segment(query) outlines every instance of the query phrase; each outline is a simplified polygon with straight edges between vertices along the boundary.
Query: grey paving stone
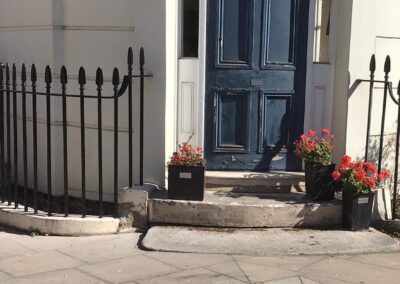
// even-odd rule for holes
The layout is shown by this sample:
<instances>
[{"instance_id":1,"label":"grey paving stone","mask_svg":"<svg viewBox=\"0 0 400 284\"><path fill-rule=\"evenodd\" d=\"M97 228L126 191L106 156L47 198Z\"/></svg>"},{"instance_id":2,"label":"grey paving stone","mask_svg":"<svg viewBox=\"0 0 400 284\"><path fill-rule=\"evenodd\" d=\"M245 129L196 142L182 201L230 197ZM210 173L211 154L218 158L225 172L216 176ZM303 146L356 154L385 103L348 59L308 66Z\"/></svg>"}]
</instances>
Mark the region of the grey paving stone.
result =
<instances>
[{"instance_id":1,"label":"grey paving stone","mask_svg":"<svg viewBox=\"0 0 400 284\"><path fill-rule=\"evenodd\" d=\"M16 235L8 234L7 238L11 239L13 241L37 252L42 252L71 247L85 244L89 244L102 241L114 239L118 239L117 235L92 236L88 237L73 237L51 236L38 236L32 237L28 235Z\"/></svg>"},{"instance_id":2,"label":"grey paving stone","mask_svg":"<svg viewBox=\"0 0 400 284\"><path fill-rule=\"evenodd\" d=\"M398 284L400 277L400 269L389 269L377 266L377 265L364 264L348 260L333 258L327 258L310 266L303 270L303 273L308 277L312 275L345 281L360 283L373 283Z\"/></svg>"},{"instance_id":3,"label":"grey paving stone","mask_svg":"<svg viewBox=\"0 0 400 284\"><path fill-rule=\"evenodd\" d=\"M252 283L264 282L274 280L293 277L298 275L298 272L279 269L272 267L267 267L263 265L248 263L249 262L237 261L238 264L244 273Z\"/></svg>"},{"instance_id":4,"label":"grey paving stone","mask_svg":"<svg viewBox=\"0 0 400 284\"><path fill-rule=\"evenodd\" d=\"M8 258L16 256L27 255L34 253L34 251L11 240L2 237L1 239L0 237L0 259Z\"/></svg>"},{"instance_id":5,"label":"grey paving stone","mask_svg":"<svg viewBox=\"0 0 400 284\"><path fill-rule=\"evenodd\" d=\"M62 284L103 284L108 283L101 280L88 275L80 271L72 269L67 269L69 270L64 270L52 272L44 274L37 275L13 279L9 279L3 283L16 284L55 284L53 283Z\"/></svg>"},{"instance_id":6,"label":"grey paving stone","mask_svg":"<svg viewBox=\"0 0 400 284\"><path fill-rule=\"evenodd\" d=\"M323 256L287 256L265 257L246 257L236 256L236 259L245 262L253 263L282 269L286 270L299 271L304 268L314 263L319 261L325 257Z\"/></svg>"},{"instance_id":7,"label":"grey paving stone","mask_svg":"<svg viewBox=\"0 0 400 284\"><path fill-rule=\"evenodd\" d=\"M160 284L158 283L167 284L183 283L198 284L203 284L207 283L214 284L227 284L244 283L234 279L230 278L220 274L203 269L198 269L192 270L183 271L162 276L150 278L151 279L145 279L137 281L138 283L143 284Z\"/></svg>"},{"instance_id":8,"label":"grey paving stone","mask_svg":"<svg viewBox=\"0 0 400 284\"><path fill-rule=\"evenodd\" d=\"M177 271L177 269L173 267L143 255L139 255L135 256L129 257L106 262L84 266L79 269L92 275L110 282L115 283L126 282L160 275Z\"/></svg>"},{"instance_id":9,"label":"grey paving stone","mask_svg":"<svg viewBox=\"0 0 400 284\"><path fill-rule=\"evenodd\" d=\"M151 252L145 255L151 257L166 263L172 266L175 266L182 269L190 269L203 267L208 266L219 263L230 261L233 259L228 255L214 254L199 254L177 253L167 253L155 252Z\"/></svg>"},{"instance_id":10,"label":"grey paving stone","mask_svg":"<svg viewBox=\"0 0 400 284\"><path fill-rule=\"evenodd\" d=\"M355 256L350 260L368 264L386 267L389 268L400 270L400 253L393 253L389 254L379 254L359 255ZM400 278L399 281L400 283Z\"/></svg>"},{"instance_id":11,"label":"grey paving stone","mask_svg":"<svg viewBox=\"0 0 400 284\"><path fill-rule=\"evenodd\" d=\"M90 244L77 245L65 248L58 250L68 255L86 262L91 263L96 263L135 255L143 253L136 247L138 235L136 234L125 234L127 235L122 235L118 238L109 239L109 240L95 242Z\"/></svg>"},{"instance_id":12,"label":"grey paving stone","mask_svg":"<svg viewBox=\"0 0 400 284\"><path fill-rule=\"evenodd\" d=\"M5 259L0 260L0 270L17 277L58 270L74 267L83 264L80 261L70 257L62 254L58 252L53 251L51 252L37 253L37 254L25 256L21 256Z\"/></svg>"},{"instance_id":13,"label":"grey paving stone","mask_svg":"<svg viewBox=\"0 0 400 284\"><path fill-rule=\"evenodd\" d=\"M302 280L298 277L289 277L291 278L286 278L275 280L264 282L265 284L269 283L267 284L303 284Z\"/></svg>"},{"instance_id":14,"label":"grey paving stone","mask_svg":"<svg viewBox=\"0 0 400 284\"><path fill-rule=\"evenodd\" d=\"M206 269L232 278L249 284L249 280L235 261L230 261L232 262L226 262L210 266L206 268Z\"/></svg>"}]
</instances>

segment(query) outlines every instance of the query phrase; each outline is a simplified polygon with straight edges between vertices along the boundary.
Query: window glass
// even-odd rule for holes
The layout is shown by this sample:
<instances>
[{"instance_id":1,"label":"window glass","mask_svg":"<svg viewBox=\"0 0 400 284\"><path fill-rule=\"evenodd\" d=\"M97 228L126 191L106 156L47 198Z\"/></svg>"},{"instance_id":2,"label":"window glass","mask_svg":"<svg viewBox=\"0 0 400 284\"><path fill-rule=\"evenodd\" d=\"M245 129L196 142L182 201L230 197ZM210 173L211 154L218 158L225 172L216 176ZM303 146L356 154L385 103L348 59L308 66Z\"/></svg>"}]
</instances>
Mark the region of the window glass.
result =
<instances>
[{"instance_id":1,"label":"window glass","mask_svg":"<svg viewBox=\"0 0 400 284\"><path fill-rule=\"evenodd\" d=\"M329 47L330 25L330 18L331 4L331 0L316 0L315 28L314 35L314 62L323 63L329 63Z\"/></svg>"},{"instance_id":2,"label":"window glass","mask_svg":"<svg viewBox=\"0 0 400 284\"><path fill-rule=\"evenodd\" d=\"M181 18L182 16L181 25L181 57L198 57L198 46L199 12L199 0L182 0L182 13Z\"/></svg>"}]
</instances>

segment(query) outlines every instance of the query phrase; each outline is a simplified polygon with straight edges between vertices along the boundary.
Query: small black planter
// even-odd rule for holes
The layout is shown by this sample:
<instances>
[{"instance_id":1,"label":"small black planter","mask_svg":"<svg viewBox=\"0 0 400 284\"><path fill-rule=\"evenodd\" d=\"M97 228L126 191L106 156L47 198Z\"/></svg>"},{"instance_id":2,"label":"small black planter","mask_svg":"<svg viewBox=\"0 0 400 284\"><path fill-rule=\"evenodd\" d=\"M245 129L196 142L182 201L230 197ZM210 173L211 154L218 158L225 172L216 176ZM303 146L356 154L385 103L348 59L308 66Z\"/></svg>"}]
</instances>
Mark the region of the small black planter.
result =
<instances>
[{"instance_id":1,"label":"small black planter","mask_svg":"<svg viewBox=\"0 0 400 284\"><path fill-rule=\"evenodd\" d=\"M374 192L358 195L354 195L348 192L343 192L343 225L348 229L354 231L361 230L365 230L369 229L371 219L372 211L372 207L375 193Z\"/></svg>"},{"instance_id":2,"label":"small black planter","mask_svg":"<svg viewBox=\"0 0 400 284\"><path fill-rule=\"evenodd\" d=\"M306 196L307 198L312 200L319 201L328 201L334 199L334 187L330 185L332 184L332 179L331 175L335 169L335 163L324 167L323 165L305 162L305 174Z\"/></svg>"},{"instance_id":3,"label":"small black planter","mask_svg":"<svg viewBox=\"0 0 400 284\"><path fill-rule=\"evenodd\" d=\"M193 167L184 166L168 165L168 199L187 200L203 201L204 196L204 166L191 166Z\"/></svg>"}]
</instances>

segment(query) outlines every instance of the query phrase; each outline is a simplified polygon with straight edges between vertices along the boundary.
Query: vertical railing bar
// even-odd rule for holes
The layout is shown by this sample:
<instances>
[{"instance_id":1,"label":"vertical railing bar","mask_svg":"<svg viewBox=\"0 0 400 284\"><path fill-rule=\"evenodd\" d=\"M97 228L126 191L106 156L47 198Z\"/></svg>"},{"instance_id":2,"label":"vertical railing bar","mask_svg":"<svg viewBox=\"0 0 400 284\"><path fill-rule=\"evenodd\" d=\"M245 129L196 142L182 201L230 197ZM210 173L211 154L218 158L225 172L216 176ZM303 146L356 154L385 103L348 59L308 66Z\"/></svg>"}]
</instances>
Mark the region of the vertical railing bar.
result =
<instances>
[{"instance_id":1,"label":"vertical railing bar","mask_svg":"<svg viewBox=\"0 0 400 284\"><path fill-rule=\"evenodd\" d=\"M86 81L85 71L83 67L80 67L79 71L78 80L80 92L80 120L81 142L81 176L82 198L82 218L86 217L86 170L85 147L85 118L84 93Z\"/></svg>"},{"instance_id":2,"label":"vertical railing bar","mask_svg":"<svg viewBox=\"0 0 400 284\"><path fill-rule=\"evenodd\" d=\"M46 66L45 74L46 92L46 109L47 143L47 184L48 194L47 198L48 206L48 216L52 216L52 182L51 159L51 114L50 110L51 99L50 94L52 78L51 74L51 70L49 66Z\"/></svg>"},{"instance_id":3,"label":"vertical railing bar","mask_svg":"<svg viewBox=\"0 0 400 284\"><path fill-rule=\"evenodd\" d=\"M66 66L62 66L60 76L61 87L62 97L62 109L63 131L63 160L64 166L63 164L64 178L64 217L68 217L69 213L68 202L69 204L68 193L68 143L67 145L68 140L67 119L67 101L66 92L68 79L67 78L67 71L65 67Z\"/></svg>"},{"instance_id":4,"label":"vertical railing bar","mask_svg":"<svg viewBox=\"0 0 400 284\"><path fill-rule=\"evenodd\" d=\"M5 201L5 191L6 187L5 178L5 150L4 143L5 139L4 134L4 94L3 90L4 86L3 67L3 65L1 61L0 63L0 89L1 87L0 96L0 140L1 138L0 145L1 149L0 147L1 178L1 202L4 203Z\"/></svg>"},{"instance_id":5,"label":"vertical railing bar","mask_svg":"<svg viewBox=\"0 0 400 284\"><path fill-rule=\"evenodd\" d=\"M26 122L27 124L26 117L26 69L25 64L22 65L21 78L22 102L22 106L23 134L23 164L24 186L24 211L27 212L28 210L28 167L27 146L27 127Z\"/></svg>"},{"instance_id":6,"label":"vertical railing bar","mask_svg":"<svg viewBox=\"0 0 400 284\"><path fill-rule=\"evenodd\" d=\"M98 152L98 172L99 194L99 216L102 217L104 213L103 210L103 172L102 143L102 100L101 98L102 94L103 76L101 68L98 68L96 74L96 81L98 96Z\"/></svg>"},{"instance_id":7,"label":"vertical railing bar","mask_svg":"<svg viewBox=\"0 0 400 284\"><path fill-rule=\"evenodd\" d=\"M18 128L17 115L17 95L16 90L17 86L16 75L16 69L15 62L12 67L12 79L13 101L13 136L14 164L14 174L13 172L14 178L13 186L14 190L14 206L17 210L19 202L18 197L19 199L18 192L18 131L17 126Z\"/></svg>"},{"instance_id":8,"label":"vertical railing bar","mask_svg":"<svg viewBox=\"0 0 400 284\"><path fill-rule=\"evenodd\" d=\"M119 73L117 68L114 68L113 74L114 96L115 96L114 101L114 217L116 218L118 215L118 95L117 97L118 92L119 78Z\"/></svg>"},{"instance_id":9,"label":"vertical railing bar","mask_svg":"<svg viewBox=\"0 0 400 284\"><path fill-rule=\"evenodd\" d=\"M36 85L37 77L35 64L31 66L31 70L32 102L32 117L33 137L32 141L33 145L33 165L34 187L34 193L33 201L34 213L37 214L38 210L38 204L37 200L38 196L38 180L37 157L37 114L36 89Z\"/></svg>"},{"instance_id":10,"label":"vertical railing bar","mask_svg":"<svg viewBox=\"0 0 400 284\"><path fill-rule=\"evenodd\" d=\"M128 75L129 79L128 92L128 121L129 131L128 135L129 139L129 144L128 148L129 150L129 187L133 187L133 148L132 150L133 144L132 133L133 129L132 114L132 78L133 52L131 46L128 50Z\"/></svg>"},{"instance_id":11,"label":"vertical railing bar","mask_svg":"<svg viewBox=\"0 0 400 284\"><path fill-rule=\"evenodd\" d=\"M8 204L10 207L12 200L11 175L11 126L10 119L11 121L10 114L10 74L9 65L7 62L6 67L6 110L7 114L6 118L6 122L7 130L6 128L7 136L7 159L6 170L6 174L8 193Z\"/></svg>"},{"instance_id":12,"label":"vertical railing bar","mask_svg":"<svg viewBox=\"0 0 400 284\"><path fill-rule=\"evenodd\" d=\"M399 162L400 132L400 81L399 81L397 90L398 98L398 109L397 124L396 141L395 158L394 179L393 201L392 208L392 219L395 220L397 216L396 217L397 209L397 205L398 185L398 178Z\"/></svg>"},{"instance_id":13,"label":"vertical railing bar","mask_svg":"<svg viewBox=\"0 0 400 284\"><path fill-rule=\"evenodd\" d=\"M140 50L140 179L140 185L143 185L144 181L143 174L144 176L144 66L145 62L144 51L143 46Z\"/></svg>"},{"instance_id":14,"label":"vertical railing bar","mask_svg":"<svg viewBox=\"0 0 400 284\"><path fill-rule=\"evenodd\" d=\"M382 168L383 148L385 124L386 108L387 101L388 83L390 68L391 70L390 58L391 57L387 56L385 61L384 68L385 75L384 80L384 90L383 99L382 114L381 125L380 138L379 147L378 168L378 172L380 172Z\"/></svg>"},{"instance_id":15,"label":"vertical railing bar","mask_svg":"<svg viewBox=\"0 0 400 284\"><path fill-rule=\"evenodd\" d=\"M369 96L368 112L367 125L366 141L365 152L365 162L368 161L369 148L370 128L371 122L371 118L373 99L374 77L374 73L376 68L376 64L375 55L372 55L370 62L370 77Z\"/></svg>"}]
</instances>

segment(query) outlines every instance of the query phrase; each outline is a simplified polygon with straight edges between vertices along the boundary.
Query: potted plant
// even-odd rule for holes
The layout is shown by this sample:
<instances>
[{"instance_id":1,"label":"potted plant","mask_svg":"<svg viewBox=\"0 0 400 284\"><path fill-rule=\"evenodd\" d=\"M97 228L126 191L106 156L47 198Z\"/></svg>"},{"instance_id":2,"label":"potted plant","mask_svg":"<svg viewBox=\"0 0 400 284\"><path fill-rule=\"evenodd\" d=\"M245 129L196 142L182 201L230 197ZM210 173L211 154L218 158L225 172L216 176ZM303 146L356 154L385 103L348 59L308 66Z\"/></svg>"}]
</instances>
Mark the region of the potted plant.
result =
<instances>
[{"instance_id":1,"label":"potted plant","mask_svg":"<svg viewBox=\"0 0 400 284\"><path fill-rule=\"evenodd\" d=\"M341 160L341 163L337 171L332 172L333 181L334 180L342 190L343 208L343 223L345 227L353 231L358 230L363 230L369 228L371 218L373 201L375 192L374 189L386 179L390 177L390 172L387 170L378 173L374 164L370 162L352 162L351 157L344 155Z\"/></svg>"},{"instance_id":2,"label":"potted plant","mask_svg":"<svg viewBox=\"0 0 400 284\"><path fill-rule=\"evenodd\" d=\"M304 134L295 142L295 153L305 161L305 175L306 197L312 200L321 201L326 201L334 199L334 188L330 185L332 181L331 174L335 169L335 165L331 163L332 157L333 147L330 141L333 137L333 136L328 129L324 128L321 132L322 136L318 138L314 130L308 130L308 135Z\"/></svg>"},{"instance_id":3,"label":"potted plant","mask_svg":"<svg viewBox=\"0 0 400 284\"><path fill-rule=\"evenodd\" d=\"M201 147L194 147L187 142L182 143L184 144L178 146L178 151L173 153L168 165L168 199L189 200L193 200L202 201L204 197L204 173L205 169L204 166L203 151Z\"/></svg>"}]
</instances>

